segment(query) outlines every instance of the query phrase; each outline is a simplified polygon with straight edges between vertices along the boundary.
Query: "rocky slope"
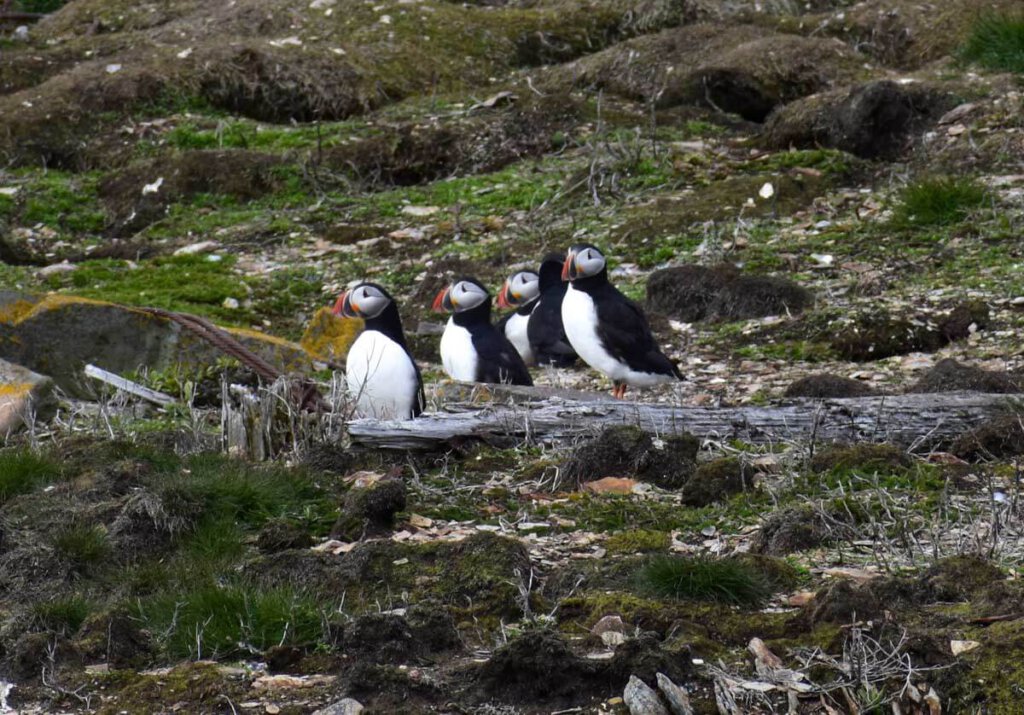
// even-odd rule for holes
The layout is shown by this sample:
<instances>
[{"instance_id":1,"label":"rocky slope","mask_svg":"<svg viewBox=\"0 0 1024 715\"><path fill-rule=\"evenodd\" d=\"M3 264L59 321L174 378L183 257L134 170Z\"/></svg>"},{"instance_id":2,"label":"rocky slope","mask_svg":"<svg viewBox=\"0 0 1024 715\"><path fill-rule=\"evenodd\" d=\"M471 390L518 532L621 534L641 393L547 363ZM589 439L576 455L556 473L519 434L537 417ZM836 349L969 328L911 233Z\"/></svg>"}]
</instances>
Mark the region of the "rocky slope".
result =
<instances>
[{"instance_id":1,"label":"rocky slope","mask_svg":"<svg viewBox=\"0 0 1024 715\"><path fill-rule=\"evenodd\" d=\"M783 712L794 697L803 712L937 712L1018 712L1022 528L1016 460L1024 447L1012 397L1006 417L948 444L826 446L792 441L765 446L620 430L577 445L461 443L410 454L323 445L337 422L310 431L266 466L219 455L221 380L256 382L237 362L202 353L189 364L172 358L178 330L91 300L201 314L308 371L309 359L340 359L353 330L318 312L350 281L368 276L394 289L429 383L440 379L431 297L452 274L473 273L496 288L505 275L573 242L592 241L608 252L617 284L647 307L661 342L688 379L635 399L685 405L769 404L776 399L958 390L1019 393L1024 206L1024 21L1014 0L909 1L549 0L502 2L279 0L21 3L0 8L0 285L0 355L57 380L60 405L0 451L0 677L0 709L124 712L309 712L350 697L375 712L618 712L631 674L654 687L659 672L689 691L695 712ZM145 364L131 376L187 403L155 411L80 389L72 376L96 354ZM596 391L609 386L584 369L538 371L538 385ZM443 387L431 399L441 408L458 392ZM26 11L46 13L18 30Z\"/></svg>"}]
</instances>

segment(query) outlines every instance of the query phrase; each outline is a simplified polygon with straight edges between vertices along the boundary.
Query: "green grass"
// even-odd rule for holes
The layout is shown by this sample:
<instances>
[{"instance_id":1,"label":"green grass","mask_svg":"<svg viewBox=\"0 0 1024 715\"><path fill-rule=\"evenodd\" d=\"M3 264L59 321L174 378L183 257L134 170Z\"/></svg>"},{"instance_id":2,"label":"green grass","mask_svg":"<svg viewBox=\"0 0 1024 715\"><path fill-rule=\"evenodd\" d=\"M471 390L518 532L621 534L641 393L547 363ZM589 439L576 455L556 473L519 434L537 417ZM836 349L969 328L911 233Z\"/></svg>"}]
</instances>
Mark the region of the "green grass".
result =
<instances>
[{"instance_id":1,"label":"green grass","mask_svg":"<svg viewBox=\"0 0 1024 715\"><path fill-rule=\"evenodd\" d=\"M106 530L98 525L90 525L72 522L55 533L52 542L55 551L69 561L74 569L79 572L85 572L101 564L107 557L110 552L110 547Z\"/></svg>"},{"instance_id":2,"label":"green grass","mask_svg":"<svg viewBox=\"0 0 1024 715\"><path fill-rule=\"evenodd\" d=\"M646 552L667 550L671 541L671 536L668 532L639 529L619 532L613 534L606 540L605 545L608 552L628 554Z\"/></svg>"},{"instance_id":3,"label":"green grass","mask_svg":"<svg viewBox=\"0 0 1024 715\"><path fill-rule=\"evenodd\" d=\"M69 174L57 171L48 171L44 174L34 173L32 180L22 187L21 193L26 197L19 220L22 225L42 224L57 230L78 234L93 234L101 232L106 224L106 217L98 202L97 191L98 174Z\"/></svg>"},{"instance_id":4,"label":"green grass","mask_svg":"<svg viewBox=\"0 0 1024 715\"><path fill-rule=\"evenodd\" d=\"M696 558L672 556L654 556L638 571L638 582L641 589L657 597L716 602L738 605L755 606L764 602L770 594L770 587L763 575L749 564L733 559Z\"/></svg>"},{"instance_id":5,"label":"green grass","mask_svg":"<svg viewBox=\"0 0 1024 715\"><path fill-rule=\"evenodd\" d=\"M323 638L324 608L314 600L286 588L267 589L238 585L222 586L210 583L179 591L167 592L140 602L138 608L140 618L153 633L161 634L162 644L167 655L174 658L223 658L235 655L246 655L280 644L309 645Z\"/></svg>"},{"instance_id":6,"label":"green grass","mask_svg":"<svg viewBox=\"0 0 1024 715\"><path fill-rule=\"evenodd\" d=\"M961 222L973 212L989 203L991 198L984 186L972 178L938 177L927 179L908 185L900 194L893 218L893 223L899 227L945 226Z\"/></svg>"},{"instance_id":7,"label":"green grass","mask_svg":"<svg viewBox=\"0 0 1024 715\"><path fill-rule=\"evenodd\" d=\"M56 462L31 450L21 449L0 451L0 505L17 495L31 492L37 487L52 482L60 476L60 467Z\"/></svg>"},{"instance_id":8,"label":"green grass","mask_svg":"<svg viewBox=\"0 0 1024 715\"><path fill-rule=\"evenodd\" d=\"M962 49L962 57L989 69L1024 73L1024 13L1017 12L1012 14L992 13L983 15L976 20Z\"/></svg>"},{"instance_id":9,"label":"green grass","mask_svg":"<svg viewBox=\"0 0 1024 715\"><path fill-rule=\"evenodd\" d=\"M41 629L55 633L70 634L77 632L92 610L92 605L84 598L78 594L70 596L60 597L50 601L34 603L31 610L35 624Z\"/></svg>"}]
</instances>

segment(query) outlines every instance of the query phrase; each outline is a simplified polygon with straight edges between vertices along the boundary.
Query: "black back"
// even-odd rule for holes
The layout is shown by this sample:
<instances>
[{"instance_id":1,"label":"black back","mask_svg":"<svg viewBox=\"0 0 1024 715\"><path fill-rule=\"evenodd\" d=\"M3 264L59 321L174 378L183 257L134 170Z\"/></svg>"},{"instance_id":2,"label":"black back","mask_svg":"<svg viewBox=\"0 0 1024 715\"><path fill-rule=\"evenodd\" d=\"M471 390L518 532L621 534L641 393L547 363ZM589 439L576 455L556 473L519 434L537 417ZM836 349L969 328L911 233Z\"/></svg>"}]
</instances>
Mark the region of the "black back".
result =
<instances>
[{"instance_id":1,"label":"black back","mask_svg":"<svg viewBox=\"0 0 1024 715\"><path fill-rule=\"evenodd\" d=\"M491 324L491 299L489 298L475 308L453 314L453 322L469 331L478 356L476 381L484 383L500 383L533 386L532 379L522 358L502 330Z\"/></svg>"},{"instance_id":2,"label":"black back","mask_svg":"<svg viewBox=\"0 0 1024 715\"><path fill-rule=\"evenodd\" d=\"M528 339L536 357L537 365L551 364L560 367L568 367L576 362L577 357L566 337L561 315L562 303L568 284L561 280L562 258L559 254L547 254L538 271L540 291L536 306L531 314L527 329Z\"/></svg>"},{"instance_id":3,"label":"black back","mask_svg":"<svg viewBox=\"0 0 1024 715\"><path fill-rule=\"evenodd\" d=\"M681 381L683 377L675 365L662 353L655 340L643 311L637 304L630 300L609 282L606 268L598 274L573 281L573 288L588 293L594 302L598 322L597 334L602 344L611 356L635 371L656 374L670 375Z\"/></svg>"},{"instance_id":4,"label":"black back","mask_svg":"<svg viewBox=\"0 0 1024 715\"><path fill-rule=\"evenodd\" d=\"M373 330L381 333L400 345L407 355L415 370L417 381L417 398L414 403L413 410L413 416L419 416L425 408L425 396L422 377L419 367L412 355L405 339L403 327L397 306L393 298L379 285L373 284L391 299L387 306L380 314L373 318L364 319L365 330Z\"/></svg>"}]
</instances>

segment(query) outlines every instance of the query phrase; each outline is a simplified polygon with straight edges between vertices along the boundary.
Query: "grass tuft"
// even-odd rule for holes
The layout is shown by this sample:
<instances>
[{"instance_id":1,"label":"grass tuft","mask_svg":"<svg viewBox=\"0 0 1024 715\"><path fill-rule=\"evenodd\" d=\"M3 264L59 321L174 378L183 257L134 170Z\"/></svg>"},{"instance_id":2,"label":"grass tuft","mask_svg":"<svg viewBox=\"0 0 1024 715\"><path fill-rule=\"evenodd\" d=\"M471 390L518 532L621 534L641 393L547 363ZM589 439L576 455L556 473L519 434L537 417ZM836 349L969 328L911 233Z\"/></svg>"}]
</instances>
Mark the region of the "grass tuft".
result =
<instances>
[{"instance_id":1,"label":"grass tuft","mask_svg":"<svg viewBox=\"0 0 1024 715\"><path fill-rule=\"evenodd\" d=\"M55 633L70 634L76 633L89 615L92 607L88 601L79 595L72 595L45 602L40 602L33 605L32 613L35 624L41 629Z\"/></svg>"},{"instance_id":2,"label":"grass tuft","mask_svg":"<svg viewBox=\"0 0 1024 715\"><path fill-rule=\"evenodd\" d=\"M985 205L991 199L985 187L972 178L939 177L924 180L908 185L901 194L894 215L894 223L898 226L938 226L954 224L966 219L971 212Z\"/></svg>"},{"instance_id":3,"label":"grass tuft","mask_svg":"<svg viewBox=\"0 0 1024 715\"><path fill-rule=\"evenodd\" d=\"M963 57L984 67L995 70L1024 73L1024 13L992 13L983 15L976 20L962 49Z\"/></svg>"},{"instance_id":4,"label":"grass tuft","mask_svg":"<svg viewBox=\"0 0 1024 715\"><path fill-rule=\"evenodd\" d=\"M260 651L277 644L305 645L314 643L323 637L323 616L315 601L285 588L267 590L243 586L223 586L208 584L185 592L167 592L140 604L140 617L153 632L163 634L163 645L168 655L178 658L221 658Z\"/></svg>"},{"instance_id":5,"label":"grass tuft","mask_svg":"<svg viewBox=\"0 0 1024 715\"><path fill-rule=\"evenodd\" d=\"M39 486L53 481L60 476L60 469L57 463L30 450L0 451L0 505L17 495L27 493Z\"/></svg>"},{"instance_id":6,"label":"grass tuft","mask_svg":"<svg viewBox=\"0 0 1024 715\"><path fill-rule=\"evenodd\" d=\"M639 585L645 591L656 597L718 602L738 605L755 606L764 602L770 594L771 589L763 575L751 565L735 559L694 558L671 556L654 556L638 572Z\"/></svg>"},{"instance_id":7,"label":"grass tuft","mask_svg":"<svg viewBox=\"0 0 1024 715\"><path fill-rule=\"evenodd\" d=\"M106 530L102 526L71 523L56 533L53 538L53 546L56 551L70 562L76 571L86 571L102 562L109 555L110 549Z\"/></svg>"}]
</instances>

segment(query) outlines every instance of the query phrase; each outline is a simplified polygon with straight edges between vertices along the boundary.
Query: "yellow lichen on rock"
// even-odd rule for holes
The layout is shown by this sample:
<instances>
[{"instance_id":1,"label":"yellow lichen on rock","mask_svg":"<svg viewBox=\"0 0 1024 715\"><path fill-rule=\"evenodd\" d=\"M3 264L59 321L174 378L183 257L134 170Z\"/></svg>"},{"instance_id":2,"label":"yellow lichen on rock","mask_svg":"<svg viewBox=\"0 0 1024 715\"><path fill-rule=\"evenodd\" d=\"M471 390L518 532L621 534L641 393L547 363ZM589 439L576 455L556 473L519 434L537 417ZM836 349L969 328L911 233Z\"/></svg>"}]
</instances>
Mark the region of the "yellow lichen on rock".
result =
<instances>
[{"instance_id":1,"label":"yellow lichen on rock","mask_svg":"<svg viewBox=\"0 0 1024 715\"><path fill-rule=\"evenodd\" d=\"M362 331L364 324L362 320L357 318L342 318L333 314L329 308L324 307L318 310L309 323L299 343L309 353L319 358L339 361L344 360L353 342Z\"/></svg>"}]
</instances>

